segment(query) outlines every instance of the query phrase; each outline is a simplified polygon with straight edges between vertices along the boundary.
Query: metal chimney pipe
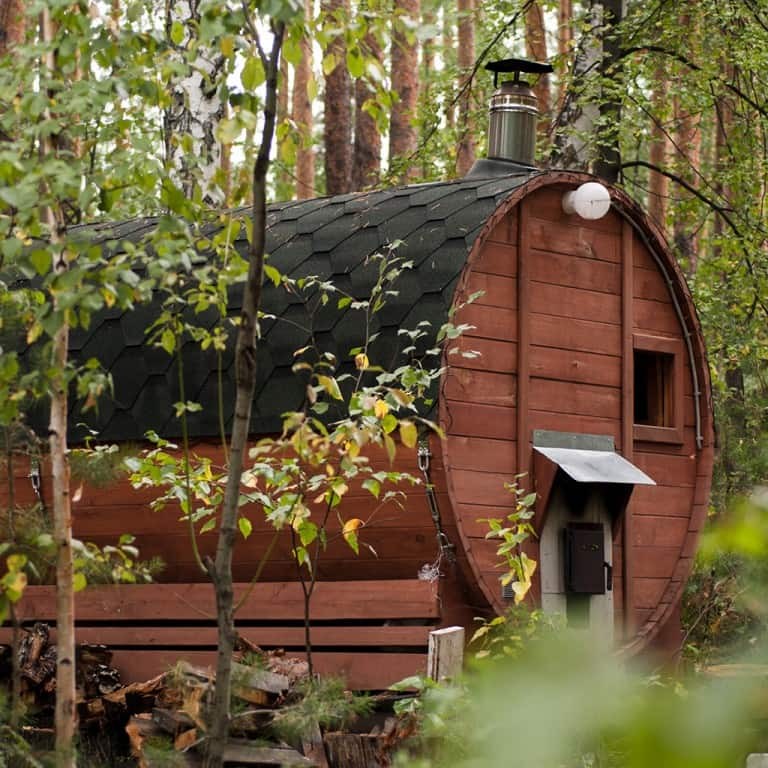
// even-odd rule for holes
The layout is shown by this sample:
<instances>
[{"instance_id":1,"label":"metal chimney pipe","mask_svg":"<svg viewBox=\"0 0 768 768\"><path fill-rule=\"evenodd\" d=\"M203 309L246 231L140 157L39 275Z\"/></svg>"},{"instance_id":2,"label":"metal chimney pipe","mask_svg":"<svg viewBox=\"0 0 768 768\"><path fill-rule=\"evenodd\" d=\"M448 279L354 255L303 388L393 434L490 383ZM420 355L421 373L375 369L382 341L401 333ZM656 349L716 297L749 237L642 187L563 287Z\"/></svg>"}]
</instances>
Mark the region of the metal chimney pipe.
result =
<instances>
[{"instance_id":1,"label":"metal chimney pipe","mask_svg":"<svg viewBox=\"0 0 768 768\"><path fill-rule=\"evenodd\" d=\"M528 84L516 77L515 80L503 82L493 95L490 105L488 140L488 159L509 161L526 166L533 166L535 159L537 121L539 114L536 96Z\"/></svg>"}]
</instances>

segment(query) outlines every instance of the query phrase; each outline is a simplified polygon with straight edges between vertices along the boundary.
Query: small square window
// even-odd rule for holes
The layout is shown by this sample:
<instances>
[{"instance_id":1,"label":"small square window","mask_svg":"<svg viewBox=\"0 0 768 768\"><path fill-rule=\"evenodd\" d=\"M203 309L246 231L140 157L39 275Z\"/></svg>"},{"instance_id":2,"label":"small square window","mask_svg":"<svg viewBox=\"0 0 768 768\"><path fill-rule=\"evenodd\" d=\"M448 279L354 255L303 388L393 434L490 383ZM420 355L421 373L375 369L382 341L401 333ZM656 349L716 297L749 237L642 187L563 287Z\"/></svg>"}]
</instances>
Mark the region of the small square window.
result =
<instances>
[{"instance_id":1,"label":"small square window","mask_svg":"<svg viewBox=\"0 0 768 768\"><path fill-rule=\"evenodd\" d=\"M634 439L641 441L683 443L683 357L682 342L678 339L640 334L633 334L633 393Z\"/></svg>"},{"instance_id":2,"label":"small square window","mask_svg":"<svg viewBox=\"0 0 768 768\"><path fill-rule=\"evenodd\" d=\"M674 427L674 400L673 395L674 355L665 353L634 349L634 423L638 425L662 427Z\"/></svg>"}]
</instances>

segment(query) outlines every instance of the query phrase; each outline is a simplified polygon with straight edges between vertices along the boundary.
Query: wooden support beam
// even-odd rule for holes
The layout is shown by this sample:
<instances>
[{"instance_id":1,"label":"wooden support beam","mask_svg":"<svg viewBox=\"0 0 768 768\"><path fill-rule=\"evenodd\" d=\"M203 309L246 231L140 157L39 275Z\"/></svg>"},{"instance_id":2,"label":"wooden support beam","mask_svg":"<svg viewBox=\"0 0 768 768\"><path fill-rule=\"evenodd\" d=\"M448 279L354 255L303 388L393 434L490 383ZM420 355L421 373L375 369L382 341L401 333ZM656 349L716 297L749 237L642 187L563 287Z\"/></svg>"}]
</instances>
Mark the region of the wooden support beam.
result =
<instances>
[{"instance_id":1,"label":"wooden support beam","mask_svg":"<svg viewBox=\"0 0 768 768\"><path fill-rule=\"evenodd\" d=\"M622 280L622 443L621 447L624 458L631 462L634 454L634 382L633 309L634 293L633 252L633 230L629 221L625 218L622 222L621 244ZM631 500L626 506L622 523L623 603L624 629L626 639L634 635L633 555L632 506Z\"/></svg>"},{"instance_id":2,"label":"wooden support beam","mask_svg":"<svg viewBox=\"0 0 768 768\"><path fill-rule=\"evenodd\" d=\"M433 631L429 635L427 670L428 677L438 681L457 678L461 673L463 666L463 660L465 633L464 627L454 626Z\"/></svg>"},{"instance_id":3,"label":"wooden support beam","mask_svg":"<svg viewBox=\"0 0 768 768\"><path fill-rule=\"evenodd\" d=\"M530 363L529 359L530 347L531 312L530 301L530 235L528 203L522 200L518 207L518 260L517 283L518 324L516 417L517 415L517 474L530 473L530 439L528 423L530 372ZM521 482L529 491L532 487L531 477L525 477Z\"/></svg>"}]
</instances>

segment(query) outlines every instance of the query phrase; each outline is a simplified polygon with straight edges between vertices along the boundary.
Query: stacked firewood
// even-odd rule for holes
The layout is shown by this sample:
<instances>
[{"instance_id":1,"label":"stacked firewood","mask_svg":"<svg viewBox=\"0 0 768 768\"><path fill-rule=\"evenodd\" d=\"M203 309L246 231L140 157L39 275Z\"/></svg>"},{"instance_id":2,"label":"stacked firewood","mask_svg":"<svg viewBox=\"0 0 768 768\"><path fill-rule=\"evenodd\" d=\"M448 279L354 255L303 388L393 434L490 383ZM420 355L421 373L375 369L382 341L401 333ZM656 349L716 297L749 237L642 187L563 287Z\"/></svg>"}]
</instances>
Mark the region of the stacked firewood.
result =
<instances>
[{"instance_id":1,"label":"stacked firewood","mask_svg":"<svg viewBox=\"0 0 768 768\"><path fill-rule=\"evenodd\" d=\"M283 707L295 703L308 676L307 662L287 656L281 651L265 651L242 640L233 660L233 716L225 759L226 766L315 766L319 768L378 768L389 765L388 756L403 739L403 724L392 716L373 717L376 722L358 724L362 733L332 732L323 734L317 723L291 745L279 740L273 726ZM213 672L181 661L174 668L147 681L122 685L118 671L111 666L112 654L106 646L84 644L77 647L78 714L81 727L110 734L124 730L131 753L141 768L165 765L202 766L206 737L206 722L216 680ZM17 668L24 702L40 712L52 707L55 697L56 648L48 626L40 622L19 635ZM11 649L0 645L0 677L9 678L11 671ZM392 711L384 696L383 709Z\"/></svg>"}]
</instances>

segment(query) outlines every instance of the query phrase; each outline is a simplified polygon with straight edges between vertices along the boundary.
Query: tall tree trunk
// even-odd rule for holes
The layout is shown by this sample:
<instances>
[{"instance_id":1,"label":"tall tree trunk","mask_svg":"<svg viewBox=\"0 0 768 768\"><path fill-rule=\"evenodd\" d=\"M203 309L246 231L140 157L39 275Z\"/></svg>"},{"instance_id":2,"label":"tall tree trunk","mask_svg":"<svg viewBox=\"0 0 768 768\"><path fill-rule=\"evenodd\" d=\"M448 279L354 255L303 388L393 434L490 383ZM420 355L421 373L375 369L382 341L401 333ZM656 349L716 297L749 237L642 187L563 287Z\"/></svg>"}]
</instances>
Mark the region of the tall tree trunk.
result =
<instances>
[{"instance_id":1,"label":"tall tree trunk","mask_svg":"<svg viewBox=\"0 0 768 768\"><path fill-rule=\"evenodd\" d=\"M360 190L377 185L380 177L381 147L381 136L375 119L363 109L366 101L374 97L375 93L366 80L362 77L355 80L355 123L354 156L352 171L352 189ZM363 41L364 55L381 61L383 55L381 47L374 34L368 32Z\"/></svg>"},{"instance_id":2,"label":"tall tree trunk","mask_svg":"<svg viewBox=\"0 0 768 768\"><path fill-rule=\"evenodd\" d=\"M198 39L202 0L166 0L166 35L170 44L175 48L179 62L186 68L186 75L173 78L170 87L172 105L164 112L164 130L166 163L173 172L186 195L191 197L198 180L205 201L213 205L222 204L224 197L223 190L217 182L217 173L221 165L221 148L215 136L216 127L224 115L224 105L219 96L220 82L225 64L225 57L202 45ZM174 43L171 36L180 24L183 31L183 40Z\"/></svg>"},{"instance_id":3,"label":"tall tree trunk","mask_svg":"<svg viewBox=\"0 0 768 768\"><path fill-rule=\"evenodd\" d=\"M336 65L326 76L325 103L325 161L326 193L330 195L348 193L351 188L352 137L351 126L351 81L346 62L346 46L343 36L337 35L328 46L324 55L334 55ZM323 10L333 26L344 28L348 22L349 10L349 0L322 0Z\"/></svg>"},{"instance_id":4,"label":"tall tree trunk","mask_svg":"<svg viewBox=\"0 0 768 768\"><path fill-rule=\"evenodd\" d=\"M526 52L529 58L543 62L547 60L546 32L542 8L538 2L533 2L527 9L525 19L525 32ZM549 133L549 120L551 108L550 80L547 74L540 76L534 87L534 91L542 117L538 125L538 133L546 137Z\"/></svg>"},{"instance_id":5,"label":"tall tree trunk","mask_svg":"<svg viewBox=\"0 0 768 768\"><path fill-rule=\"evenodd\" d=\"M49 424L52 477L52 501L54 536L57 554L56 566L57 646L55 724L56 768L76 768L73 741L76 720L75 697L76 692L75 673L74 599L70 482L67 443L68 400L66 367L68 360L69 325L63 320L54 335L51 348L53 377L51 384L51 407ZM44 68L52 77L56 70L55 54L52 46L56 32L50 10L46 6L41 13L41 39L49 49L45 53ZM51 245L55 248L61 244L65 224L60 211L56 209L55 203L51 203L42 211ZM56 138L52 135L42 139L41 153L45 158L56 154ZM58 274L65 272L68 264L60 250L54 257L54 271ZM58 301L54 295L54 310Z\"/></svg>"},{"instance_id":6,"label":"tall tree trunk","mask_svg":"<svg viewBox=\"0 0 768 768\"><path fill-rule=\"evenodd\" d=\"M463 176L468 173L475 161L476 153L476 148L474 122L472 118L472 83L470 79L475 58L474 0L458 0L458 58L460 95L459 102L459 126L456 168L459 176Z\"/></svg>"},{"instance_id":7,"label":"tall tree trunk","mask_svg":"<svg viewBox=\"0 0 768 768\"><path fill-rule=\"evenodd\" d=\"M278 128L286 122L291 114L290 109L289 66L287 60L281 58L279 77L277 103L277 113L276 124ZM288 200L293 198L294 188L292 169L286 164L286 160L278 152L279 161L276 176L276 196L278 200Z\"/></svg>"},{"instance_id":8,"label":"tall tree trunk","mask_svg":"<svg viewBox=\"0 0 768 768\"><path fill-rule=\"evenodd\" d=\"M24 11L25 3L21 0L0 0L0 56L4 56L14 45L18 45L24 41L26 22Z\"/></svg>"},{"instance_id":9,"label":"tall tree trunk","mask_svg":"<svg viewBox=\"0 0 768 768\"><path fill-rule=\"evenodd\" d=\"M573 15L572 0L559 0L558 7L558 58L557 62L558 84L558 94L556 114L558 118L563 108L566 94L567 78L571 66L573 33Z\"/></svg>"},{"instance_id":10,"label":"tall tree trunk","mask_svg":"<svg viewBox=\"0 0 768 768\"><path fill-rule=\"evenodd\" d=\"M278 78L280 55L285 26L280 22L274 29L271 51L264 62L266 77L266 91L262 137L253 172L252 238L249 253L248 275L245 285L235 350L236 394L229 454L229 466L215 559L206 558L206 567L213 583L216 597L218 636L217 668L210 736L206 758L206 768L222 767L230 723L230 707L232 660L236 636L234 623L232 561L236 537L242 472L247 445L257 370L256 337L263 279L266 231L266 181L276 122Z\"/></svg>"},{"instance_id":11,"label":"tall tree trunk","mask_svg":"<svg viewBox=\"0 0 768 768\"><path fill-rule=\"evenodd\" d=\"M429 113L424 121L422 121L419 142L425 144L434 126L439 124L440 115L431 108L435 101L436 93L435 82L435 57L436 49L434 36L422 39L422 56L421 89L420 97L423 111L425 106ZM437 6L434 0L422 0L421 4L422 14L422 26L427 29L436 28L437 18ZM433 171L434 165L431 158L424 152L421 161L421 174L424 179L428 178Z\"/></svg>"},{"instance_id":12,"label":"tall tree trunk","mask_svg":"<svg viewBox=\"0 0 768 768\"><path fill-rule=\"evenodd\" d=\"M666 170L668 150L668 137L664 126L666 117L665 106L667 102L667 81L664 66L660 63L655 69L653 89L651 100L651 112L653 116L650 135L649 160L652 165ZM666 225L666 214L669 186L668 177L652 170L649 173L649 188L648 207L650 216L664 229Z\"/></svg>"},{"instance_id":13,"label":"tall tree trunk","mask_svg":"<svg viewBox=\"0 0 768 768\"><path fill-rule=\"evenodd\" d=\"M398 99L391 109L389 148L389 158L390 166L397 167L399 159L401 167L400 179L415 178L418 174L418 168L409 158L417 149L418 136L413 122L416 118L418 102L418 52L414 30L420 21L420 0L395 0L391 56L391 82L398 95ZM403 167L402 163L408 163L408 167Z\"/></svg>"},{"instance_id":14,"label":"tall tree trunk","mask_svg":"<svg viewBox=\"0 0 768 768\"><path fill-rule=\"evenodd\" d=\"M306 199L315 196L315 156L313 144L313 118L309 92L309 86L312 76L312 41L306 32L300 41L301 59L295 69L293 96L293 118L297 128L299 140L296 156L296 195L298 199ZM305 14L307 26L311 21L313 16L313 0L305 0Z\"/></svg>"},{"instance_id":15,"label":"tall tree trunk","mask_svg":"<svg viewBox=\"0 0 768 768\"><path fill-rule=\"evenodd\" d=\"M699 183L698 171L701 167L701 132L696 118L684 104L680 95L676 95L674 102L674 123L675 131L674 138L677 151L675 158L675 169L678 175L694 187L698 187ZM675 213L673 228L673 243L678 254L686 263L687 271L690 277L696 272L698 247L696 233L696 219L684 210ZM685 29L695 28L697 19L687 11L680 15L680 28ZM729 101L725 106L726 111L723 115L728 124L724 129L729 130L732 119L732 105ZM718 135L715 142L716 152L718 159L724 146L719 143L724 138ZM689 197L688 193L681 190L681 195L685 199Z\"/></svg>"},{"instance_id":16,"label":"tall tree trunk","mask_svg":"<svg viewBox=\"0 0 768 768\"><path fill-rule=\"evenodd\" d=\"M453 14L448 12L448 8L444 5L442 11L442 27L443 49L444 66L449 69L455 62L455 43L453 21ZM455 128L456 116L455 104L453 100L456 94L450 92L446 95L445 110L446 128L451 129Z\"/></svg>"}]
</instances>

